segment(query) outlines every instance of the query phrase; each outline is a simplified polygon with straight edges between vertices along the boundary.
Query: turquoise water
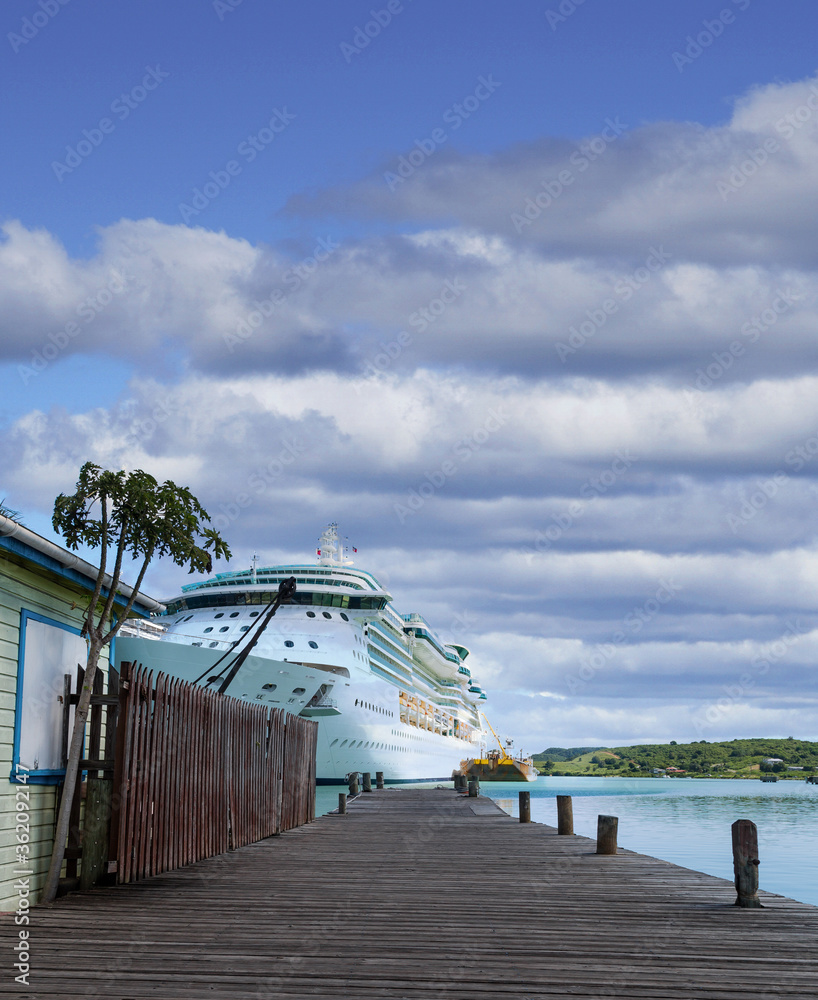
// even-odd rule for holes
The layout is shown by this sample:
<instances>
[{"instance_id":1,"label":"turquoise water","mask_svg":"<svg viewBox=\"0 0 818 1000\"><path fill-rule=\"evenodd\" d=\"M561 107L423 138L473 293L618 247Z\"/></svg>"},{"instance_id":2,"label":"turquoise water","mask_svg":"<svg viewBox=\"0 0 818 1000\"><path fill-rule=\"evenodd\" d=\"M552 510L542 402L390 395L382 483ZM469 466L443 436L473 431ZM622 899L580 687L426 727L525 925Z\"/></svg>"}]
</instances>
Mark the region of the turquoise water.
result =
<instances>
[{"instance_id":1,"label":"turquoise water","mask_svg":"<svg viewBox=\"0 0 818 1000\"><path fill-rule=\"evenodd\" d=\"M518 792L523 788L531 793L531 816L534 821L556 826L556 794L572 795L575 833L595 838L598 814L618 815L618 844L622 847L733 881L730 825L737 819L750 819L758 825L761 888L818 906L818 785L808 785L802 781L781 781L774 783L735 779L649 779L542 777L532 784L483 782L480 793L491 798L514 817L518 816ZM319 787L316 810L318 814L337 808L339 787Z\"/></svg>"}]
</instances>

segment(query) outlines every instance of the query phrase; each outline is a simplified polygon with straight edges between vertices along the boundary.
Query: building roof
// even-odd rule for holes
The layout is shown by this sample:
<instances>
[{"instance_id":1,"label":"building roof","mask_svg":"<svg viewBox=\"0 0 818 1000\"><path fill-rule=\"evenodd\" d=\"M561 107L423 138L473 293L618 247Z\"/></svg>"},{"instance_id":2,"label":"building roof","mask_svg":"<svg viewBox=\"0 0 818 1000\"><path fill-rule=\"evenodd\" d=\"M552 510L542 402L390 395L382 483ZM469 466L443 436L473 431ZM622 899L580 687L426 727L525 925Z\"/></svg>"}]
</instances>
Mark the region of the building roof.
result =
<instances>
[{"instance_id":1,"label":"building roof","mask_svg":"<svg viewBox=\"0 0 818 1000\"><path fill-rule=\"evenodd\" d=\"M46 539L10 518L0 514L0 550L15 553L87 588L93 588L99 569L72 552ZM145 613L165 611L164 605L140 591L134 603L134 608ZM117 591L127 602L133 592L133 587L121 582ZM111 585L111 574L106 574L103 583L104 589Z\"/></svg>"}]
</instances>

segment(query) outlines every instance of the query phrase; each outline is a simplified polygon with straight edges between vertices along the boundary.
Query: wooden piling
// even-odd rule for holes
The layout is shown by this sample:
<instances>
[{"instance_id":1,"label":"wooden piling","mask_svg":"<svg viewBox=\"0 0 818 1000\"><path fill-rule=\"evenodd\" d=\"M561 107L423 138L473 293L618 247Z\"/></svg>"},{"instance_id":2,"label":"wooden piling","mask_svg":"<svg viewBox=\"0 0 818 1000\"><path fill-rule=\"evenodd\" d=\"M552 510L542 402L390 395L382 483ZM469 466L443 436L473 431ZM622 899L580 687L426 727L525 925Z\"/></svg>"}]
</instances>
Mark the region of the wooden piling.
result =
<instances>
[{"instance_id":1,"label":"wooden piling","mask_svg":"<svg viewBox=\"0 0 818 1000\"><path fill-rule=\"evenodd\" d=\"M346 814L347 810L347 797L346 793L339 793L339 798L338 811L339 815L342 814Z\"/></svg>"},{"instance_id":2,"label":"wooden piling","mask_svg":"<svg viewBox=\"0 0 818 1000\"><path fill-rule=\"evenodd\" d=\"M468 784L468 793L469 797L479 797L479 783L477 779L471 779Z\"/></svg>"},{"instance_id":3,"label":"wooden piling","mask_svg":"<svg viewBox=\"0 0 818 1000\"><path fill-rule=\"evenodd\" d=\"M372 793L371 772L363 772L362 777L362 789L364 793Z\"/></svg>"},{"instance_id":4,"label":"wooden piling","mask_svg":"<svg viewBox=\"0 0 818 1000\"><path fill-rule=\"evenodd\" d=\"M597 846L596 853L602 855L615 855L617 852L617 840L618 818L613 816L598 815Z\"/></svg>"},{"instance_id":5,"label":"wooden piling","mask_svg":"<svg viewBox=\"0 0 818 1000\"><path fill-rule=\"evenodd\" d=\"M349 796L354 796L359 794L358 777L358 772L351 772L348 777Z\"/></svg>"},{"instance_id":6,"label":"wooden piling","mask_svg":"<svg viewBox=\"0 0 818 1000\"><path fill-rule=\"evenodd\" d=\"M741 819L732 823L732 845L735 882L737 897L735 905L746 908L762 908L758 896L759 876L758 869L759 865L757 827L751 820Z\"/></svg>"},{"instance_id":7,"label":"wooden piling","mask_svg":"<svg viewBox=\"0 0 818 1000\"><path fill-rule=\"evenodd\" d=\"M574 835L573 822L572 797L567 795L557 795L556 798L557 805L558 835Z\"/></svg>"},{"instance_id":8,"label":"wooden piling","mask_svg":"<svg viewBox=\"0 0 818 1000\"><path fill-rule=\"evenodd\" d=\"M385 788L384 780L384 772L380 771L376 771L376 787L379 791Z\"/></svg>"},{"instance_id":9,"label":"wooden piling","mask_svg":"<svg viewBox=\"0 0 818 1000\"><path fill-rule=\"evenodd\" d=\"M519 819L521 823L527 823L531 821L530 808L530 791L519 791Z\"/></svg>"}]
</instances>

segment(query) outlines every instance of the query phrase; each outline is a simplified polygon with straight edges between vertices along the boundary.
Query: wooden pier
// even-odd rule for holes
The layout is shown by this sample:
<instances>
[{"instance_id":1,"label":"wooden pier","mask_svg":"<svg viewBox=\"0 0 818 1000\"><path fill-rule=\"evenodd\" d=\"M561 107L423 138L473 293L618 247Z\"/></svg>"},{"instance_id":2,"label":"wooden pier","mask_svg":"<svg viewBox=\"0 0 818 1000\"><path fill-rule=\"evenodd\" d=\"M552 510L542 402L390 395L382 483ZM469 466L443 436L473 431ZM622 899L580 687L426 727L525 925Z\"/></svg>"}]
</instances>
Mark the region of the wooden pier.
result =
<instances>
[{"instance_id":1,"label":"wooden pier","mask_svg":"<svg viewBox=\"0 0 818 1000\"><path fill-rule=\"evenodd\" d=\"M11 917L1 918L6 961L0 994L32 998L256 998L336 997L441 1000L536 1000L554 997L710 1000L780 997L814 1000L818 993L818 908L761 891L762 910L737 908L733 883L620 849L615 856L597 855L594 841L511 819L489 800L457 794L450 789L378 790L350 801L346 815L330 815L282 835L131 885L95 889L31 911L30 987L14 984L10 955L18 933Z\"/></svg>"}]
</instances>

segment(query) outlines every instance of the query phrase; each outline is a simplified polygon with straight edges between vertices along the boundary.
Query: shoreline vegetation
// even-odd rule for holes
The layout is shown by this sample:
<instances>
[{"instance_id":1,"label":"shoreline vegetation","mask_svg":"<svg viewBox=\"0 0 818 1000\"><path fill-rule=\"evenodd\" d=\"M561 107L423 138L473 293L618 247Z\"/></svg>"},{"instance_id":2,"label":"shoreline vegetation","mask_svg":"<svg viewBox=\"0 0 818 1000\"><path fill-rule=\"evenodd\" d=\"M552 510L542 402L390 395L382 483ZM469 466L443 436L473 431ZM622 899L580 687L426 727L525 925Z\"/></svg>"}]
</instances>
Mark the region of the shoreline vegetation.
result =
<instances>
[{"instance_id":1,"label":"shoreline vegetation","mask_svg":"<svg viewBox=\"0 0 818 1000\"><path fill-rule=\"evenodd\" d=\"M617 747L579 747L569 748L551 747L532 756L540 775L581 777L590 776L759 779L766 774L774 774L777 779L804 780L818 773L818 743L789 737L784 739L751 738L720 742L699 741L690 743L649 744Z\"/></svg>"}]
</instances>

